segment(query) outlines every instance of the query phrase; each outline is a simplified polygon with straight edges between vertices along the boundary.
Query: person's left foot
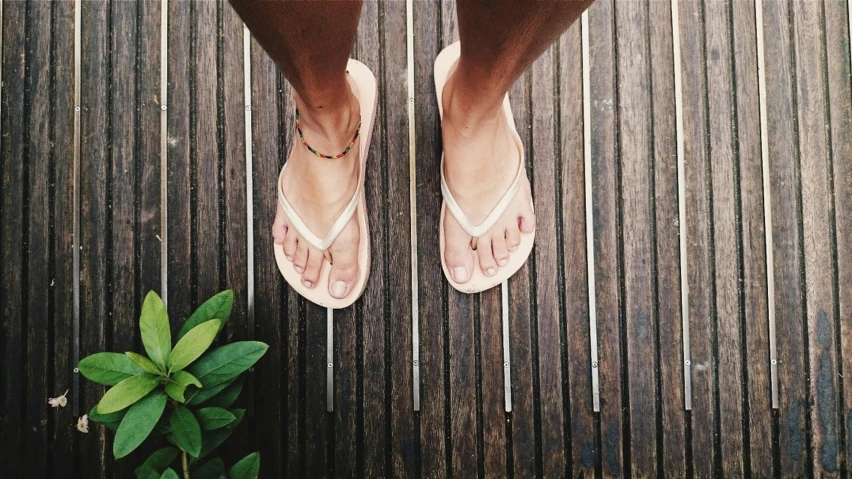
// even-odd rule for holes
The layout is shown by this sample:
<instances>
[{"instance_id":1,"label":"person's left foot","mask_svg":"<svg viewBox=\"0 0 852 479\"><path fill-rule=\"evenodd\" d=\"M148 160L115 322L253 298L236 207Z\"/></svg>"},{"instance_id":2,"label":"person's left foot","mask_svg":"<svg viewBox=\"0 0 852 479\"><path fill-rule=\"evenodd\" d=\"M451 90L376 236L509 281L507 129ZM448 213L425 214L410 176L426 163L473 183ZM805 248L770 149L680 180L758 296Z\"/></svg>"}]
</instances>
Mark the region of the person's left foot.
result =
<instances>
[{"instance_id":1,"label":"person's left foot","mask_svg":"<svg viewBox=\"0 0 852 479\"><path fill-rule=\"evenodd\" d=\"M481 224L512 184L521 160L518 149L501 105L484 114L471 115L470 96L457 93L452 70L442 95L443 108L442 133L444 156L444 174L448 185L460 207L474 224ZM535 216L532 209L530 183L524 174L520 188L507 209L489 232L478 238L472 238L449 211L445 216L445 261L456 283L466 283L472 275L475 255L481 270L486 276L494 276L500 268L508 263L511 252L516 250L521 240L521 233L532 233L535 228Z\"/></svg>"}]
</instances>

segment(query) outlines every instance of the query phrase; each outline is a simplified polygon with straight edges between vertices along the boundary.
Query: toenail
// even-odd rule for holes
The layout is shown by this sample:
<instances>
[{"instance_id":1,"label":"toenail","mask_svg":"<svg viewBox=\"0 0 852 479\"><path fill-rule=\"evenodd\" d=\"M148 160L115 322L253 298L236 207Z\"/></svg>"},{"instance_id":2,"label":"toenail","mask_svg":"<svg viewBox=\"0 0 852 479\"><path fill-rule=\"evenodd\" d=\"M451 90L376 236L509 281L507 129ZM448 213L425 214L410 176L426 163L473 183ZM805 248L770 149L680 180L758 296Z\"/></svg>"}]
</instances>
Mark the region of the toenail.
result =
<instances>
[{"instance_id":1,"label":"toenail","mask_svg":"<svg viewBox=\"0 0 852 479\"><path fill-rule=\"evenodd\" d=\"M500 266L504 266L508 263L508 259L504 258L503 258L499 260L498 263Z\"/></svg>"},{"instance_id":2,"label":"toenail","mask_svg":"<svg viewBox=\"0 0 852 479\"><path fill-rule=\"evenodd\" d=\"M311 288L312 286L312 282L305 280L303 282L304 287Z\"/></svg>"},{"instance_id":3,"label":"toenail","mask_svg":"<svg viewBox=\"0 0 852 479\"><path fill-rule=\"evenodd\" d=\"M496 272L497 271L493 268L488 268L485 273L486 273L487 276L493 276Z\"/></svg>"},{"instance_id":4,"label":"toenail","mask_svg":"<svg viewBox=\"0 0 852 479\"><path fill-rule=\"evenodd\" d=\"M462 267L456 267L454 268L453 269L453 276L455 280L455 281L460 282L466 279L467 277L467 273L466 268Z\"/></svg>"},{"instance_id":5,"label":"toenail","mask_svg":"<svg viewBox=\"0 0 852 479\"><path fill-rule=\"evenodd\" d=\"M299 273L303 273L304 269L303 267L296 265L295 264L294 269Z\"/></svg>"},{"instance_id":6,"label":"toenail","mask_svg":"<svg viewBox=\"0 0 852 479\"><path fill-rule=\"evenodd\" d=\"M292 256L287 256L285 255L287 260L291 262L293 261L293 260Z\"/></svg>"},{"instance_id":7,"label":"toenail","mask_svg":"<svg viewBox=\"0 0 852 479\"><path fill-rule=\"evenodd\" d=\"M331 291L332 295L339 298L344 296L346 289L346 285L344 281L337 281L332 284Z\"/></svg>"}]
</instances>

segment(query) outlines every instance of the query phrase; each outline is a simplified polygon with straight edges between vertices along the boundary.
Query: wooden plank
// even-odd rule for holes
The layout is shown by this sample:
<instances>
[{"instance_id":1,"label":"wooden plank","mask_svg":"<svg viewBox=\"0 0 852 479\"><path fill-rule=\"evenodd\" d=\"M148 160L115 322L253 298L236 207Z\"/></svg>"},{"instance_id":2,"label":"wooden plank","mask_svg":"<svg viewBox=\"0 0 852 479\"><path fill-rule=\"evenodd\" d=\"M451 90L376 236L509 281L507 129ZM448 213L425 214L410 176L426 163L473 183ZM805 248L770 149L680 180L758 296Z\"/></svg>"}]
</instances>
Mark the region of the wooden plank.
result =
<instances>
[{"instance_id":1,"label":"wooden plank","mask_svg":"<svg viewBox=\"0 0 852 479\"><path fill-rule=\"evenodd\" d=\"M447 436L451 432L445 430L445 415L449 413L447 409L445 384L449 381L447 359L443 313L446 287L439 262L440 254L435 229L438 224L441 202L439 177L433 173L439 169L440 153L439 117L435 100L433 76L433 63L443 43L440 36L441 12L437 2L414 2L415 33L415 78L422 80L417 82L415 96L417 103L416 128L417 202L418 208L417 229L420 264L418 271L420 316L420 369L421 377L420 444L420 473L422 477L442 477L447 475Z\"/></svg>"},{"instance_id":2,"label":"wooden plank","mask_svg":"<svg viewBox=\"0 0 852 479\"><path fill-rule=\"evenodd\" d=\"M779 398L779 430L780 474L786 477L802 477L808 470L807 394L805 380L807 372L804 362L803 328L804 306L802 283L801 233L797 223L801 210L795 122L796 112L793 78L788 4L780 2L763 2L764 31L764 48L766 52L766 84L768 125L774 256L776 329L777 335Z\"/></svg>"},{"instance_id":3,"label":"wooden plank","mask_svg":"<svg viewBox=\"0 0 852 479\"><path fill-rule=\"evenodd\" d=\"M618 181L619 167L617 159L616 142L617 135L615 110L616 90L616 73L614 7L614 0L600 0L589 7L590 65L591 138L593 165L593 205L595 266L595 281L599 350L600 395L601 401L599 446L603 476L618 477L624 474L624 401L622 387L623 364L621 345L622 316L623 306L620 290L623 272L620 266L621 254L618 244L620 217L618 197Z\"/></svg>"},{"instance_id":4,"label":"wooden plank","mask_svg":"<svg viewBox=\"0 0 852 479\"><path fill-rule=\"evenodd\" d=\"M764 205L761 153L760 113L757 71L755 12L754 5L743 2L732 2L733 30L733 74L736 88L734 92L737 130L735 149L739 165L740 213L742 256L743 306L745 341L743 353L747 367L743 368L747 399L747 414L743 439L747 446L751 475L772 475L774 471L770 392L768 317L765 236L763 209Z\"/></svg>"},{"instance_id":5,"label":"wooden plank","mask_svg":"<svg viewBox=\"0 0 852 479\"><path fill-rule=\"evenodd\" d=\"M396 40L396 33L406 29L406 6L404 2L386 1L379 3L379 20L382 50L382 88L384 92L384 104L380 107L384 114L384 162L386 174L384 189L387 193L386 228L387 268L385 276L388 299L386 306L392 314L385 314L388 319L383 330L365 325L364 334L386 335L388 341L382 350L386 361L390 362L390 378L382 378L391 384L385 387L385 394L390 396L390 442L384 453L389 456L390 469L385 474L396 477L412 477L416 475L417 455L412 390L412 297L411 282L412 274L410 190L408 162L398 160L410 157L408 110L397 107L407 101L408 94L407 85L401 81L398 72L407 67L407 44ZM430 98L420 96L416 100L420 104L433 104ZM367 395L368 375L365 363L364 395ZM365 462L364 475L370 475L371 470ZM365 436L371 431L365 428ZM369 454L369 448L365 446L365 451Z\"/></svg>"},{"instance_id":6,"label":"wooden plank","mask_svg":"<svg viewBox=\"0 0 852 479\"><path fill-rule=\"evenodd\" d=\"M852 24L849 15L850 3L841 1L829 1L825 4L825 38L827 61L828 103L830 126L830 143L834 184L834 205L836 272L835 287L838 295L835 313L839 319L852 317L852 244L846 240L852 232L852 152L852 55L850 43L850 28ZM843 402L839 404L841 411L841 421L839 431L845 431L845 437L841 437L840 443L845 445L845 450L840 451L840 467L848 472L852 467L852 365L852 323L840 320L839 324L840 336L837 374L841 376L841 389Z\"/></svg>"},{"instance_id":7,"label":"wooden plank","mask_svg":"<svg viewBox=\"0 0 852 479\"><path fill-rule=\"evenodd\" d=\"M480 293L478 315L475 331L478 339L479 385L480 392L477 406L479 429L482 433L479 439L480 457L482 465L480 471L487 477L499 477L507 475L506 454L506 414L504 408L504 374L502 332L501 287L496 287Z\"/></svg>"},{"instance_id":8,"label":"wooden plank","mask_svg":"<svg viewBox=\"0 0 852 479\"><path fill-rule=\"evenodd\" d=\"M15 3L5 2L2 20L3 41L2 92L2 135L0 141L2 168L2 186L3 196L0 205L0 237L4 246L0 251L0 270L5 278L21 278L25 267L23 255L24 241L23 232L24 218L22 205L24 198L24 141L27 129L21 119L25 118L26 64L26 4L22 2ZM25 336L26 332L23 305L26 285L16 279L4 283L0 293L0 310L3 316L2 327L2 388L0 392L0 410L2 414L0 425L0 463L9 474L24 475L26 464L24 457L24 398L26 379L24 374Z\"/></svg>"},{"instance_id":9,"label":"wooden plank","mask_svg":"<svg viewBox=\"0 0 852 479\"><path fill-rule=\"evenodd\" d=\"M198 191L194 185L196 162L197 89L195 83L196 51L192 45L195 19L195 3L180 1L170 1L168 7L168 104L159 98L160 106L167 106L168 162L167 193L168 263L168 308L172 322L173 334L179 331L178 323L189 317L200 303L195 291L194 263L195 259L193 227L197 218L195 208ZM181 64L188 67L175 68Z\"/></svg>"},{"instance_id":10,"label":"wooden plank","mask_svg":"<svg viewBox=\"0 0 852 479\"><path fill-rule=\"evenodd\" d=\"M657 424L656 389L657 377L654 365L656 353L655 340L656 333L655 288L652 276L654 267L653 242L654 237L651 169L654 165L648 160L653 151L651 124L650 73L647 6L635 1L616 2L618 102L617 108L621 171L621 197L623 212L622 246L624 254L625 325L629 399L630 445L630 474L641 476L653 476L657 474Z\"/></svg>"},{"instance_id":11,"label":"wooden plank","mask_svg":"<svg viewBox=\"0 0 852 479\"><path fill-rule=\"evenodd\" d=\"M687 270L681 273L687 275L689 296L688 310L690 338L690 362L692 385L692 437L691 452L695 474L712 475L718 472L714 469L719 452L715 438L718 433L716 426L717 411L714 393L717 359L714 355L715 298L714 267L711 254L713 244L711 190L708 98L705 48L704 11L700 2L679 2L682 60L681 64L683 104L683 132L686 200Z\"/></svg>"},{"instance_id":12,"label":"wooden plank","mask_svg":"<svg viewBox=\"0 0 852 479\"><path fill-rule=\"evenodd\" d=\"M512 450L511 469L515 477L535 477L538 473L537 461L539 438L535 429L535 400L533 381L533 367L537 359L534 355L532 325L530 319L533 315L531 291L531 260L527 262L519 271L509 279L509 317L512 385L511 444ZM525 72L515 83L509 93L516 126L526 152L531 151L530 114L528 109L530 72ZM528 173L533 161L526 161Z\"/></svg>"},{"instance_id":13,"label":"wooden plank","mask_svg":"<svg viewBox=\"0 0 852 479\"><path fill-rule=\"evenodd\" d=\"M358 433L357 418L364 413L358 399L358 385L360 381L356 353L358 338L356 329L361 319L353 307L334 313L334 407L333 416L334 438L334 456L328 460L334 464L334 477L353 477L359 475Z\"/></svg>"},{"instance_id":14,"label":"wooden plank","mask_svg":"<svg viewBox=\"0 0 852 479\"><path fill-rule=\"evenodd\" d=\"M738 164L735 159L735 116L732 38L732 33L729 29L730 5L711 1L705 5L705 37L707 87L710 152L709 158L712 205L712 254L715 260L714 301L716 354L715 366L719 431L718 435L721 472L724 476L744 476L743 409L743 379L741 330L742 318L741 303L740 252L742 248L738 231L739 177Z\"/></svg>"},{"instance_id":15,"label":"wooden plank","mask_svg":"<svg viewBox=\"0 0 852 479\"><path fill-rule=\"evenodd\" d=\"M590 298L588 290L585 191L584 129L577 125L584 125L583 69L581 25L579 21L560 38L558 49L556 85L559 126L557 173L561 198L561 228L557 232L559 241L564 285L563 297L565 326L568 388L562 392L568 396L568 417L572 464L571 477L594 477L598 457L598 437L592 399L591 333L589 323Z\"/></svg>"},{"instance_id":16,"label":"wooden plank","mask_svg":"<svg viewBox=\"0 0 852 479\"><path fill-rule=\"evenodd\" d=\"M289 403L285 381L297 364L287 360L285 319L287 300L283 290L281 277L274 259L273 242L270 232L277 205L276 185L282 154L279 138L279 123L284 112L278 110L278 70L274 63L254 39L251 44L252 152L252 170L254 174L254 205L255 257L254 274L256 287L255 294L256 338L270 345L262 360L257 363L254 374L256 378L255 419L257 425L255 443L263 459L263 471L271 477L284 477L283 468L287 454L284 434L292 424L283 424Z\"/></svg>"},{"instance_id":17,"label":"wooden plank","mask_svg":"<svg viewBox=\"0 0 852 479\"><path fill-rule=\"evenodd\" d=\"M24 333L20 340L25 341L24 368L21 372L25 378L26 388L20 391L27 400L24 406L23 445L26 474L41 477L48 475L44 448L48 441L49 423L56 415L53 410L44 406L44 401L65 391L56 392L49 389L50 339L50 313L53 306L50 293L55 284L50 247L52 223L51 212L51 171L54 167L54 157L52 153L51 102L51 63L44 60L50 58L52 18L51 4L39 3L29 4L27 26L25 93L20 100L25 109L20 120L20 128L24 130L23 156L20 160L24 166L24 202L19 206L24 223L20 233L24 242L20 260L22 268L20 279L24 287L20 320Z\"/></svg>"},{"instance_id":18,"label":"wooden plank","mask_svg":"<svg viewBox=\"0 0 852 479\"><path fill-rule=\"evenodd\" d=\"M798 110L798 154L800 163L802 236L804 251L804 266L807 332L805 336L807 343L805 364L809 367L810 413L810 457L812 474L817 477L837 477L840 471L839 458L842 426L840 425L837 344L838 317L835 308L837 298L834 288L835 269L833 257L832 230L832 155L829 142L826 78L827 62L824 38L824 10L821 3L809 2L792 2L793 35L791 39L794 56L796 96L794 100Z\"/></svg>"},{"instance_id":19,"label":"wooden plank","mask_svg":"<svg viewBox=\"0 0 852 479\"><path fill-rule=\"evenodd\" d=\"M232 314L225 327L228 342L254 339L254 319L249 300L248 282L247 203L248 199L246 176L244 54L243 24L230 5L222 1L219 5L219 13L221 17L219 57L221 116L219 125L222 144L220 152L224 154L222 180L224 189L220 201L224 202L223 247L223 274L224 284L220 283L217 290L228 288L234 290L234 304ZM229 440L231 447L222 455L227 464L235 463L251 450L254 424L254 376L249 369L240 399L246 409L249 420L240 424Z\"/></svg>"},{"instance_id":20,"label":"wooden plank","mask_svg":"<svg viewBox=\"0 0 852 479\"><path fill-rule=\"evenodd\" d=\"M681 67L675 63L674 42L681 40L673 36L674 26L671 22L653 22L649 23L652 72L654 183L657 273L657 296L659 320L658 356L660 403L662 422L662 460L666 474L683 477L687 475L686 452L687 445L684 413L685 395L683 351L684 345L682 324L681 261L680 236L678 162L675 85L675 70ZM649 2L649 14L651 18L669 18L673 15L671 2Z\"/></svg>"},{"instance_id":21,"label":"wooden plank","mask_svg":"<svg viewBox=\"0 0 852 479\"><path fill-rule=\"evenodd\" d=\"M450 389L446 392L449 396L450 410L451 475L458 477L471 477L477 474L478 457L476 443L478 425L476 418L476 394L477 380L476 376L474 342L475 300L473 295L461 293L450 288L448 296L449 347L450 355L449 365Z\"/></svg>"},{"instance_id":22,"label":"wooden plank","mask_svg":"<svg viewBox=\"0 0 852 479\"><path fill-rule=\"evenodd\" d=\"M328 456L329 422L333 420L333 416L326 412L326 384L324 380L327 368L326 355L326 309L311 304L304 307L305 335L305 407L303 412L305 427L304 441L305 445L305 458L303 474L311 478L328 477L332 475L329 469L334 467L334 459Z\"/></svg>"},{"instance_id":23,"label":"wooden plank","mask_svg":"<svg viewBox=\"0 0 852 479\"><path fill-rule=\"evenodd\" d=\"M70 390L67 397L69 401L65 414L54 419L52 434L48 439L53 470L46 475L56 477L69 473L69 464L73 463L75 455L76 431L72 426L73 419L73 371L75 367L73 353L76 341L73 324L74 310L74 269L73 256L74 240L73 236L76 205L73 200L75 184L74 167L74 32L73 28L54 28L53 41L54 60L52 98L54 111L50 120L53 125L53 154L58 160L54 162L53 190L53 251L54 285L52 290L54 299L53 318L53 342L50 360L53 372L51 388L51 396ZM74 2L55 2L54 7L54 25L74 25Z\"/></svg>"},{"instance_id":24,"label":"wooden plank","mask_svg":"<svg viewBox=\"0 0 852 479\"><path fill-rule=\"evenodd\" d=\"M566 443L562 391L563 378L561 342L563 338L559 308L557 228L556 220L559 208L556 203L556 190L562 186L556 184L557 164L556 140L557 136L555 119L559 113L554 106L554 49L551 45L531 67L531 111L532 143L528 163L532 163L532 186L535 197L536 219L536 246L534 250L533 264L535 296L535 323L537 337L539 406L541 423L542 475L549 477L565 474L569 459L566 455Z\"/></svg>"},{"instance_id":25,"label":"wooden plank","mask_svg":"<svg viewBox=\"0 0 852 479\"><path fill-rule=\"evenodd\" d=\"M81 125L80 182L80 313L81 359L89 355L107 350L107 327L108 297L106 285L109 280L107 266L109 251L107 232L110 226L107 198L109 179L107 172L109 140L109 117L110 113L108 71L109 54L108 9L107 3L93 3L83 2L82 7ZM95 427L80 440L80 466L82 471L95 476L105 475L112 454L105 427ZM81 414L87 413L102 396L107 388L82 378L81 383Z\"/></svg>"}]
</instances>

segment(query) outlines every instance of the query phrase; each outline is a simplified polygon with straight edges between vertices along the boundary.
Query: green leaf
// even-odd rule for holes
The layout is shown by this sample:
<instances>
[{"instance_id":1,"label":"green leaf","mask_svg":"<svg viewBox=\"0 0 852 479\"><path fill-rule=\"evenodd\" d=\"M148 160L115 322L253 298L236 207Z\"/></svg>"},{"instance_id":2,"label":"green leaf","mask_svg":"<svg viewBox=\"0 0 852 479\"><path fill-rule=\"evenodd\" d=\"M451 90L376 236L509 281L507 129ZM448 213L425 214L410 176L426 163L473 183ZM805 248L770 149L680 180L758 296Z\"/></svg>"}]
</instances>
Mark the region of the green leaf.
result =
<instances>
[{"instance_id":1,"label":"green leaf","mask_svg":"<svg viewBox=\"0 0 852 479\"><path fill-rule=\"evenodd\" d=\"M203 385L193 376L189 373L184 371L177 371L171 375L171 377L165 388L166 393L173 399L184 404L185 400L184 394L186 388L191 384L200 387Z\"/></svg>"},{"instance_id":2,"label":"green leaf","mask_svg":"<svg viewBox=\"0 0 852 479\"><path fill-rule=\"evenodd\" d=\"M180 479L179 475L171 468L167 468L160 477L160 479Z\"/></svg>"},{"instance_id":3,"label":"green leaf","mask_svg":"<svg viewBox=\"0 0 852 479\"><path fill-rule=\"evenodd\" d=\"M122 410L115 412L107 414L101 414L97 412L98 405L95 405L88 414L88 418L92 421L100 423L107 425L111 423L115 423L117 428L118 423L119 423L127 413L127 409Z\"/></svg>"},{"instance_id":4,"label":"green leaf","mask_svg":"<svg viewBox=\"0 0 852 479\"><path fill-rule=\"evenodd\" d=\"M149 466L145 465L140 466L134 471L137 479L159 479L161 474Z\"/></svg>"},{"instance_id":5,"label":"green leaf","mask_svg":"<svg viewBox=\"0 0 852 479\"><path fill-rule=\"evenodd\" d=\"M109 352L103 352L88 356L80 361L78 365L80 372L88 379L97 383L111 386L116 384L127 378L137 375L143 372L140 368L135 365L132 360L125 355Z\"/></svg>"},{"instance_id":6,"label":"green leaf","mask_svg":"<svg viewBox=\"0 0 852 479\"><path fill-rule=\"evenodd\" d=\"M166 447L156 451L149 456L142 465L136 468L135 472L138 478L143 468L148 468L156 474L154 477L160 478L160 471L164 470L178 457L179 451L173 447Z\"/></svg>"},{"instance_id":7,"label":"green leaf","mask_svg":"<svg viewBox=\"0 0 852 479\"><path fill-rule=\"evenodd\" d=\"M196 479L218 479L226 474L224 463L221 458L215 458L210 460L197 469L191 478Z\"/></svg>"},{"instance_id":8,"label":"green leaf","mask_svg":"<svg viewBox=\"0 0 852 479\"><path fill-rule=\"evenodd\" d=\"M201 389L193 387L189 388L189 392L186 393L186 405L197 405L202 403L215 396L232 384L236 380L231 380L211 387L205 386Z\"/></svg>"},{"instance_id":9,"label":"green leaf","mask_svg":"<svg viewBox=\"0 0 852 479\"><path fill-rule=\"evenodd\" d=\"M195 327L179 340L170 354L168 364L170 371L179 371L183 369L203 354L210 346L219 330L222 321L218 319L212 319L201 324Z\"/></svg>"},{"instance_id":10,"label":"green leaf","mask_svg":"<svg viewBox=\"0 0 852 479\"><path fill-rule=\"evenodd\" d=\"M168 317L165 306L162 300L155 292L151 291L146 297L143 303L140 321L140 327L143 344L148 355L151 360L165 370L171 348L171 334Z\"/></svg>"},{"instance_id":11,"label":"green leaf","mask_svg":"<svg viewBox=\"0 0 852 479\"><path fill-rule=\"evenodd\" d=\"M178 339L180 339L189 331L204 322L214 319L221 319L219 331L230 315L233 307L234 298L232 290L226 290L215 295L200 306L186 321L182 326L178 334Z\"/></svg>"},{"instance_id":12,"label":"green leaf","mask_svg":"<svg viewBox=\"0 0 852 479\"><path fill-rule=\"evenodd\" d=\"M203 431L211 430L220 428L226 426L235 420L236 418L232 413L225 409L216 407L208 407L206 408L202 408L196 411L196 415Z\"/></svg>"},{"instance_id":13,"label":"green leaf","mask_svg":"<svg viewBox=\"0 0 852 479\"><path fill-rule=\"evenodd\" d=\"M229 479L253 479L258 477L260 466L260 456L259 452L255 452L248 455L235 464L230 470L228 475Z\"/></svg>"},{"instance_id":14,"label":"green leaf","mask_svg":"<svg viewBox=\"0 0 852 479\"><path fill-rule=\"evenodd\" d=\"M198 457L201 450L201 429L197 420L190 410L183 406L178 406L172 413L170 419L170 425L176 441L187 453L194 457Z\"/></svg>"},{"instance_id":15,"label":"green leaf","mask_svg":"<svg viewBox=\"0 0 852 479\"><path fill-rule=\"evenodd\" d=\"M212 407L229 408L233 405L241 392L245 381L243 376L238 376L236 380L230 383L226 383L227 387L219 393L205 402L205 405Z\"/></svg>"},{"instance_id":16,"label":"green leaf","mask_svg":"<svg viewBox=\"0 0 852 479\"><path fill-rule=\"evenodd\" d=\"M116 433L113 446L113 453L116 458L124 457L137 448L150 434L165 409L167 397L159 391L145 397L131 406L121 423Z\"/></svg>"},{"instance_id":17,"label":"green leaf","mask_svg":"<svg viewBox=\"0 0 852 479\"><path fill-rule=\"evenodd\" d=\"M188 370L195 376L207 387L216 385L231 379L245 371L255 363L268 350L268 344L256 341L242 341L223 346L207 354L195 362Z\"/></svg>"},{"instance_id":18,"label":"green leaf","mask_svg":"<svg viewBox=\"0 0 852 479\"><path fill-rule=\"evenodd\" d=\"M130 358L133 363L141 369L146 372L156 375L162 375L165 371L161 370L156 364L146 357L140 354L133 352L126 352L125 355Z\"/></svg>"},{"instance_id":19,"label":"green leaf","mask_svg":"<svg viewBox=\"0 0 852 479\"><path fill-rule=\"evenodd\" d=\"M97 412L100 414L107 414L121 410L133 404L140 399L156 388L159 383L158 378L148 373L144 373L139 375L128 378L122 381L107 391L97 406Z\"/></svg>"},{"instance_id":20,"label":"green leaf","mask_svg":"<svg viewBox=\"0 0 852 479\"><path fill-rule=\"evenodd\" d=\"M235 428L239 425L244 415L245 409L234 409L229 412L235 415L236 420L227 426L219 429L204 433L203 437L201 454L198 457L198 459L205 457L227 440L233 432Z\"/></svg>"}]
</instances>

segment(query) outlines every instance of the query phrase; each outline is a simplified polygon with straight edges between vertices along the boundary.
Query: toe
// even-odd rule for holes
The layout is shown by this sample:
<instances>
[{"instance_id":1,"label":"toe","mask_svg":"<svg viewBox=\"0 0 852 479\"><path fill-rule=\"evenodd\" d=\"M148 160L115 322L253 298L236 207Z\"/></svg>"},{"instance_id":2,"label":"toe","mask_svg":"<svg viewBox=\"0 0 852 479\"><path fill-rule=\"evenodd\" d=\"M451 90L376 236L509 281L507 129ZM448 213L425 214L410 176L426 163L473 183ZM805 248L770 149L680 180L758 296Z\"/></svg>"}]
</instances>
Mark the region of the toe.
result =
<instances>
[{"instance_id":1,"label":"toe","mask_svg":"<svg viewBox=\"0 0 852 479\"><path fill-rule=\"evenodd\" d=\"M445 230L445 260L449 271L453 279L456 283L466 283L471 277L474 265L474 256L470 244L471 239L454 218L448 215L445 219L446 223Z\"/></svg>"},{"instance_id":2,"label":"toe","mask_svg":"<svg viewBox=\"0 0 852 479\"><path fill-rule=\"evenodd\" d=\"M286 217L280 205L279 204L277 211L275 219L272 226L272 235L276 244L283 244L285 240L286 230Z\"/></svg>"},{"instance_id":3,"label":"toe","mask_svg":"<svg viewBox=\"0 0 852 479\"><path fill-rule=\"evenodd\" d=\"M529 234L533 232L535 228L535 215L531 213L521 215L518 220L518 226L521 232L525 234Z\"/></svg>"},{"instance_id":4,"label":"toe","mask_svg":"<svg viewBox=\"0 0 852 479\"><path fill-rule=\"evenodd\" d=\"M505 240L506 246L509 251L516 251L520 243L520 230L516 227L514 225L510 225L506 230L505 235Z\"/></svg>"},{"instance_id":5,"label":"toe","mask_svg":"<svg viewBox=\"0 0 852 479\"><path fill-rule=\"evenodd\" d=\"M293 263L295 271L299 273L303 273L307 264L308 258L308 248L307 244L303 241L298 241Z\"/></svg>"},{"instance_id":6,"label":"toe","mask_svg":"<svg viewBox=\"0 0 852 479\"><path fill-rule=\"evenodd\" d=\"M340 299L345 297L349 294L357 279L359 270L358 263L359 232L354 220L338 237L328 250L331 256L331 270L329 274L328 289L331 296Z\"/></svg>"},{"instance_id":7,"label":"toe","mask_svg":"<svg viewBox=\"0 0 852 479\"><path fill-rule=\"evenodd\" d=\"M302 275L302 282L305 287L312 288L318 282L324 258L322 252L310 246L308 255L307 264Z\"/></svg>"},{"instance_id":8,"label":"toe","mask_svg":"<svg viewBox=\"0 0 852 479\"><path fill-rule=\"evenodd\" d=\"M493 258L500 267L507 266L509 258L509 253L505 236L505 234L496 234L491 238L492 246Z\"/></svg>"},{"instance_id":9,"label":"toe","mask_svg":"<svg viewBox=\"0 0 852 479\"><path fill-rule=\"evenodd\" d=\"M481 271L487 276L493 276L497 271L497 264L495 261L492 251L491 240L491 235L487 236L484 236L477 239L477 247L476 249Z\"/></svg>"},{"instance_id":10,"label":"toe","mask_svg":"<svg viewBox=\"0 0 852 479\"><path fill-rule=\"evenodd\" d=\"M283 248L284 253L288 260L293 261L297 250L297 246L298 234L294 228L288 228L284 239Z\"/></svg>"}]
</instances>

